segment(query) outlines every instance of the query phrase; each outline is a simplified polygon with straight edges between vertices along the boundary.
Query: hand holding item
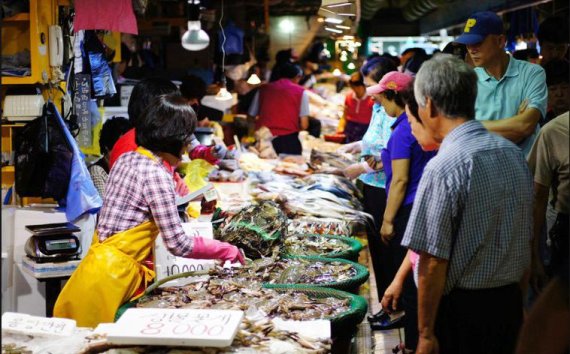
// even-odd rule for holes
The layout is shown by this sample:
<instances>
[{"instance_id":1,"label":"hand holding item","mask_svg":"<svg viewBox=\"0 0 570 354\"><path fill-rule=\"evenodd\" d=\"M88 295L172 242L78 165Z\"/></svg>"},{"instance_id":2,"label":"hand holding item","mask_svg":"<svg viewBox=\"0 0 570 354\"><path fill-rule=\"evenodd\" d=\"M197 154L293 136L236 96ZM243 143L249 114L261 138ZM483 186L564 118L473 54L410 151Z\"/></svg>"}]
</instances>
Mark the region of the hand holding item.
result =
<instances>
[{"instance_id":1,"label":"hand holding item","mask_svg":"<svg viewBox=\"0 0 570 354\"><path fill-rule=\"evenodd\" d=\"M234 264L237 261L244 265L245 261L244 256L238 248L228 243L216 240L199 237L194 237L194 246L192 251L188 256L189 258L202 259L218 259L224 261L229 261Z\"/></svg>"},{"instance_id":2,"label":"hand holding item","mask_svg":"<svg viewBox=\"0 0 570 354\"><path fill-rule=\"evenodd\" d=\"M227 152L227 148L222 145L216 144L218 145L214 145L211 149L211 154L217 159L223 159L225 156Z\"/></svg>"},{"instance_id":3,"label":"hand holding item","mask_svg":"<svg viewBox=\"0 0 570 354\"><path fill-rule=\"evenodd\" d=\"M385 292L381 301L382 307L386 313L391 313L398 310L398 303L400 299L402 294L403 284L399 282L394 279L388 287Z\"/></svg>"},{"instance_id":4,"label":"hand holding item","mask_svg":"<svg viewBox=\"0 0 570 354\"><path fill-rule=\"evenodd\" d=\"M354 142L342 145L341 147L337 149L338 152L343 153L348 153L353 154L360 153L362 149L362 143L361 141L357 141L355 142Z\"/></svg>"},{"instance_id":5,"label":"hand holding item","mask_svg":"<svg viewBox=\"0 0 570 354\"><path fill-rule=\"evenodd\" d=\"M184 180L176 171L174 174L175 188L175 190L176 194L180 196L184 196L188 194L190 192Z\"/></svg>"},{"instance_id":6,"label":"hand holding item","mask_svg":"<svg viewBox=\"0 0 570 354\"><path fill-rule=\"evenodd\" d=\"M384 220L380 231L380 235L384 244L388 244L390 240L394 237L394 227L393 223Z\"/></svg>"}]
</instances>

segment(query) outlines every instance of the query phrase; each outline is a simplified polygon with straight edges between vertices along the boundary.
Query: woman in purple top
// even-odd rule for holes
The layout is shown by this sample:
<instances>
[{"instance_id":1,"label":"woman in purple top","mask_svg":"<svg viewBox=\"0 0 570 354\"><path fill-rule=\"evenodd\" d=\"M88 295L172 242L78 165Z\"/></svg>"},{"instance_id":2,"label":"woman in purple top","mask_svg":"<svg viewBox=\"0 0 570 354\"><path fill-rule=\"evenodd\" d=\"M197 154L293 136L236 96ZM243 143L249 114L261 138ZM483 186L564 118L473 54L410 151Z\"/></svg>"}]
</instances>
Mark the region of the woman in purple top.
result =
<instances>
[{"instance_id":1,"label":"woman in purple top","mask_svg":"<svg viewBox=\"0 0 570 354\"><path fill-rule=\"evenodd\" d=\"M432 152L424 152L413 135L406 114L402 93L414 78L399 72L392 72L385 75L376 87L376 91L380 94L380 101L387 114L398 118L392 126L392 134L386 146L381 153L382 161L386 177L386 185L387 201L380 233L383 242L386 246L386 251L384 257L385 264L383 268L389 277L394 277L407 252L400 244L405 231L418 185L426 163L436 154ZM406 311L406 316L404 323L406 349L415 350L418 338L417 323L417 291L411 275L406 279L402 295L402 309ZM398 309L386 309L389 311Z\"/></svg>"}]
</instances>

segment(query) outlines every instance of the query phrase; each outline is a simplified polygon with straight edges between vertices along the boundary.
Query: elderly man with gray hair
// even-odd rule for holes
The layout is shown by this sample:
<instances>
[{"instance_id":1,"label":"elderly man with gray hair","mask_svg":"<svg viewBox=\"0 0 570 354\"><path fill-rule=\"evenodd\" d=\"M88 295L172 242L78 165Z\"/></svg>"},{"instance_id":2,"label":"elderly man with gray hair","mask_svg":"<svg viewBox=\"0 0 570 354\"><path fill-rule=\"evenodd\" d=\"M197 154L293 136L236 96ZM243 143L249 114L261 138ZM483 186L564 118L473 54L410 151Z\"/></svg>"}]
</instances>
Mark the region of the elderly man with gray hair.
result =
<instances>
[{"instance_id":1,"label":"elderly man with gray hair","mask_svg":"<svg viewBox=\"0 0 570 354\"><path fill-rule=\"evenodd\" d=\"M477 90L477 75L464 62L449 55L438 55L423 64L416 77L414 86L419 118L423 126L432 137L441 144L438 154L426 165L417 193L402 245L420 254L418 285L419 342L416 353L513 353L518 331L522 321L522 296L519 284L529 266L532 223L532 178L520 149L515 144L486 130L482 124L474 119Z\"/></svg>"}]
</instances>

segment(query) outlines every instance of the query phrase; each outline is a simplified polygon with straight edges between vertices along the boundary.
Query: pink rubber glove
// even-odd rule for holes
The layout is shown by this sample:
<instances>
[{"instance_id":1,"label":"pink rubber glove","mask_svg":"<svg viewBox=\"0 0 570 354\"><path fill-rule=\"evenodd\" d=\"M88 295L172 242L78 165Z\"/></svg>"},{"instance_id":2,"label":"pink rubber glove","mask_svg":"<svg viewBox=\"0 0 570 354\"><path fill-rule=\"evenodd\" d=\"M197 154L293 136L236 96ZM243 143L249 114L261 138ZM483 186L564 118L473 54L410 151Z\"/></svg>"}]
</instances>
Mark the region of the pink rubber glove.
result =
<instances>
[{"instance_id":1,"label":"pink rubber glove","mask_svg":"<svg viewBox=\"0 0 570 354\"><path fill-rule=\"evenodd\" d=\"M244 265L245 260L242 254L238 248L228 243L216 240L199 237L194 237L194 246L192 251L188 256L188 258L203 259L218 259L224 261L228 260L233 263L237 261Z\"/></svg>"},{"instance_id":2,"label":"pink rubber glove","mask_svg":"<svg viewBox=\"0 0 570 354\"><path fill-rule=\"evenodd\" d=\"M212 164L216 164L218 163L218 159L213 153L213 147L203 145L199 145L195 147L190 151L189 150L189 155L190 159L203 159Z\"/></svg>"}]
</instances>

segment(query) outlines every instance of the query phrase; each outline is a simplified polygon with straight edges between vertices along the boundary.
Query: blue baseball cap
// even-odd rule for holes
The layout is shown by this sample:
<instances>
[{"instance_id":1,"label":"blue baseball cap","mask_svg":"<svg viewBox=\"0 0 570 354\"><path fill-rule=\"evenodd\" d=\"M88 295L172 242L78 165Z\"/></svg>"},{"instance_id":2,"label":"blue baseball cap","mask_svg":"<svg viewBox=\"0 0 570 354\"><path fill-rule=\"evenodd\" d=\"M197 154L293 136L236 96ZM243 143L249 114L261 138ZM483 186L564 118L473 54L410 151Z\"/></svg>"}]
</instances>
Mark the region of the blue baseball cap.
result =
<instances>
[{"instance_id":1,"label":"blue baseball cap","mask_svg":"<svg viewBox=\"0 0 570 354\"><path fill-rule=\"evenodd\" d=\"M498 15L490 11L475 12L469 17L465 25L463 33L455 41L455 42L468 45L479 43L483 41L488 35L493 34L498 35L503 34L503 21Z\"/></svg>"}]
</instances>

